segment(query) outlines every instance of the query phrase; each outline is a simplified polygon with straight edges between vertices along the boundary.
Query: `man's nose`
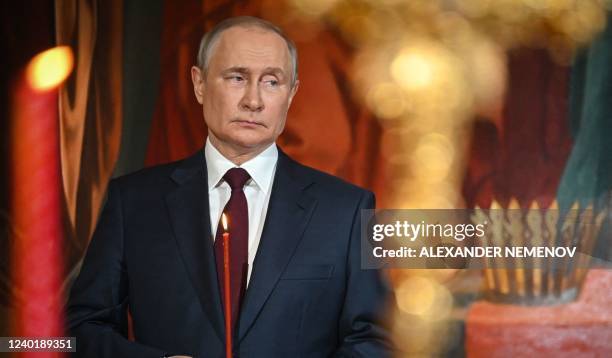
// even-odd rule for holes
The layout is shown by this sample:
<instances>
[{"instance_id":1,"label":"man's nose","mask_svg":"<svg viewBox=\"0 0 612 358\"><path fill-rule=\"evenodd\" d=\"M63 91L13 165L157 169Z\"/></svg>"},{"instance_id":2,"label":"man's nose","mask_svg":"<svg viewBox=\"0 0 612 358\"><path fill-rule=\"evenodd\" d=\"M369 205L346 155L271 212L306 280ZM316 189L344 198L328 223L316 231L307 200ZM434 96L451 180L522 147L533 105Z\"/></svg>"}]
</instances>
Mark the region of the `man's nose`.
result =
<instances>
[{"instance_id":1,"label":"man's nose","mask_svg":"<svg viewBox=\"0 0 612 358\"><path fill-rule=\"evenodd\" d=\"M264 108L264 104L261 95L259 87L259 83L254 81L248 84L245 89L245 93L241 101L240 106L244 110L255 112L261 112Z\"/></svg>"}]
</instances>

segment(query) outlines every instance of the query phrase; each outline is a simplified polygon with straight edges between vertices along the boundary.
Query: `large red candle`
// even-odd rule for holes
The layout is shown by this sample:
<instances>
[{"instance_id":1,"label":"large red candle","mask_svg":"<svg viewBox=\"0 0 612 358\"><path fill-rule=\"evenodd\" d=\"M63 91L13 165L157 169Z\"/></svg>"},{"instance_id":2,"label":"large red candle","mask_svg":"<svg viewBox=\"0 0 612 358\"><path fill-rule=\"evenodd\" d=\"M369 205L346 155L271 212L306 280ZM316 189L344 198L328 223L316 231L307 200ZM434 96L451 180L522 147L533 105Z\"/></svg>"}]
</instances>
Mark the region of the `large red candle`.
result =
<instances>
[{"instance_id":1,"label":"large red candle","mask_svg":"<svg viewBox=\"0 0 612 358\"><path fill-rule=\"evenodd\" d=\"M63 266L61 252L63 233L61 222L61 197L62 193L61 178L57 87L66 78L72 67L72 53L68 47L57 47L35 56L15 85L12 110L10 146L10 185L12 230L11 271L15 312L11 318L11 336L55 337L64 335L63 325L61 287L63 276ZM40 352L36 353L23 353L23 356L58 357L60 353Z\"/></svg>"}]
</instances>

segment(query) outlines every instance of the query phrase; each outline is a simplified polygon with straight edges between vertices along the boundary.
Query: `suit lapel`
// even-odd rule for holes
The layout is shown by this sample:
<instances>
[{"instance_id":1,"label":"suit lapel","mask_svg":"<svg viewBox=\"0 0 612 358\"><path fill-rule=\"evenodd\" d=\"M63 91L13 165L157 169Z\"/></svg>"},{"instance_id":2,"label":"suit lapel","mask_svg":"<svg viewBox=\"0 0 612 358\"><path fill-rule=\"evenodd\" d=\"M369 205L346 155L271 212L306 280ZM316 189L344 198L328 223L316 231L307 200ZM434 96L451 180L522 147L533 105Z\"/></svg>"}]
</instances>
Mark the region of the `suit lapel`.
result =
<instances>
[{"instance_id":1,"label":"suit lapel","mask_svg":"<svg viewBox=\"0 0 612 358\"><path fill-rule=\"evenodd\" d=\"M250 282L242 305L239 323L239 339L241 340L252 325L278 281L301 239L316 204L316 200L304 193L304 189L311 184L310 179L295 173L298 166L279 149L279 157L263 231L251 276Z\"/></svg>"},{"instance_id":2,"label":"suit lapel","mask_svg":"<svg viewBox=\"0 0 612 358\"><path fill-rule=\"evenodd\" d=\"M186 268L204 311L209 318L220 340L222 341L224 327L221 302L216 270L210 221L206 165L202 149L195 155L185 160L181 166L174 171L171 178L179 185L165 197L176 240Z\"/></svg>"}]
</instances>

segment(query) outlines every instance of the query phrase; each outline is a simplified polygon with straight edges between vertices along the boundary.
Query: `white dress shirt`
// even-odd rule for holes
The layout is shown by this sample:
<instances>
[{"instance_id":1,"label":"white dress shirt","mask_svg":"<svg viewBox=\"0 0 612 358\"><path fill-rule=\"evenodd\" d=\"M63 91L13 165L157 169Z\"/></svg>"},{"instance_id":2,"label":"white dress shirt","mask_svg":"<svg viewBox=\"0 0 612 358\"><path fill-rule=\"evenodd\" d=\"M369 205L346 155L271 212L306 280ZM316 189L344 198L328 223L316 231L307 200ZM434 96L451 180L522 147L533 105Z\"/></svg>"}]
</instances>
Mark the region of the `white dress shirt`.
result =
<instances>
[{"instance_id":1,"label":"white dress shirt","mask_svg":"<svg viewBox=\"0 0 612 358\"><path fill-rule=\"evenodd\" d=\"M207 137L205 148L205 153L208 181L210 216L212 235L214 241L222 212L231 195L231 187L222 178L228 170L235 167L240 167L246 170L251 177L247 182L243 189L247 200L249 225L248 230L248 267L247 286L250 280L254 260L259 244L267 211L278 158L278 151L274 142L260 154L239 166L227 159L215 148Z\"/></svg>"}]
</instances>

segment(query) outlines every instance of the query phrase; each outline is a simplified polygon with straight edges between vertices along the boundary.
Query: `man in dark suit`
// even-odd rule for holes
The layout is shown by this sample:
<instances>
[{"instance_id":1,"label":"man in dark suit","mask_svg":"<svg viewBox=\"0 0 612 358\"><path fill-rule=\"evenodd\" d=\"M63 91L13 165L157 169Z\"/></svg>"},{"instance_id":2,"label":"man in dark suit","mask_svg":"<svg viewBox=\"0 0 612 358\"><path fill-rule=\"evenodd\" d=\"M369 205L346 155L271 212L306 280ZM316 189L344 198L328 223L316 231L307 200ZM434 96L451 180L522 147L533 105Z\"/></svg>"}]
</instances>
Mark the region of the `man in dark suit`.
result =
<instances>
[{"instance_id":1,"label":"man in dark suit","mask_svg":"<svg viewBox=\"0 0 612 358\"><path fill-rule=\"evenodd\" d=\"M276 147L275 141L283 129L288 109L298 87L296 50L292 42L275 26L258 18L240 17L225 20L203 37L198 56L198 65L191 68L194 90L209 130L205 148L183 161L146 169L111 181L108 190L108 198L79 275L72 288L67 311L71 331L77 338L77 356L161 357L179 354L200 357L222 357L225 352L225 324L231 324L234 355L242 357L386 357L389 353L389 334L380 317L389 298L389 290L377 271L360 269L361 210L375 207L373 194L334 177L298 164ZM222 230L218 221L223 211L230 217L230 287L225 291ZM226 291L231 304L232 322L225 322L223 311ZM126 339L128 308L133 320L134 342Z\"/></svg>"}]
</instances>

